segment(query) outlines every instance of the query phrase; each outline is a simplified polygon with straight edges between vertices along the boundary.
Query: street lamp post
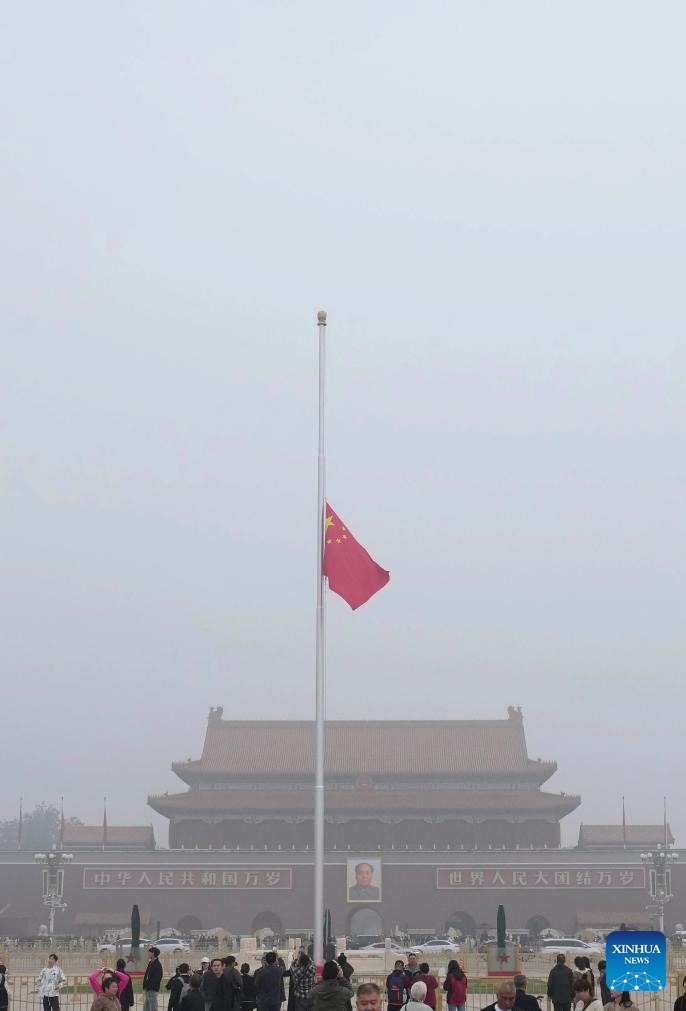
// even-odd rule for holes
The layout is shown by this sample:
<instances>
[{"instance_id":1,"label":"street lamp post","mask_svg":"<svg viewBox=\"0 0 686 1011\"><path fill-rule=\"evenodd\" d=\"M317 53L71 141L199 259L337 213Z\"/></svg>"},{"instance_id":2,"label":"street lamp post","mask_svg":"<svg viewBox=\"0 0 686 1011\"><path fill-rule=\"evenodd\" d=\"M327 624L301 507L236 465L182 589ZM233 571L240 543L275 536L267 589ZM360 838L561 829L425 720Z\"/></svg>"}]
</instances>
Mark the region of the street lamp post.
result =
<instances>
[{"instance_id":1,"label":"street lamp post","mask_svg":"<svg viewBox=\"0 0 686 1011\"><path fill-rule=\"evenodd\" d=\"M678 859L678 855L671 850L671 844L667 843L664 845L660 844L652 851L640 854L642 862L648 868L650 897L656 905L659 921L659 929L664 935L664 913L665 905L672 899L671 884L671 864Z\"/></svg>"},{"instance_id":2,"label":"street lamp post","mask_svg":"<svg viewBox=\"0 0 686 1011\"><path fill-rule=\"evenodd\" d=\"M54 933L55 913L56 909L67 909L66 905L63 900L64 890L64 865L73 859L73 854L54 849L47 853L36 853L34 856L35 862L46 865L43 871L43 903L49 910L49 932L51 946L54 941Z\"/></svg>"}]
</instances>

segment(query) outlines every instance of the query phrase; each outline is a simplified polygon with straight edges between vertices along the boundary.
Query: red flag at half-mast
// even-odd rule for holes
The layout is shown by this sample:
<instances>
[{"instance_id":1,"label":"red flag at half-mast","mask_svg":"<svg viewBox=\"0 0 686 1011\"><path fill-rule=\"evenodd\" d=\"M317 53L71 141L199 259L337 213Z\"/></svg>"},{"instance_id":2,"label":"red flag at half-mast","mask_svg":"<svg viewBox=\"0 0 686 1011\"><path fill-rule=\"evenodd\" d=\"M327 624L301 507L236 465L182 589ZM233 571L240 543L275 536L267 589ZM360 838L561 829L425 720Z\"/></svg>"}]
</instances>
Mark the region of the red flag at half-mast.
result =
<instances>
[{"instance_id":1,"label":"red flag at half-mast","mask_svg":"<svg viewBox=\"0 0 686 1011\"><path fill-rule=\"evenodd\" d=\"M358 608L389 582L390 574L374 561L363 546L359 544L331 507L326 504L322 574L327 577L330 588L344 599L352 609Z\"/></svg>"}]
</instances>

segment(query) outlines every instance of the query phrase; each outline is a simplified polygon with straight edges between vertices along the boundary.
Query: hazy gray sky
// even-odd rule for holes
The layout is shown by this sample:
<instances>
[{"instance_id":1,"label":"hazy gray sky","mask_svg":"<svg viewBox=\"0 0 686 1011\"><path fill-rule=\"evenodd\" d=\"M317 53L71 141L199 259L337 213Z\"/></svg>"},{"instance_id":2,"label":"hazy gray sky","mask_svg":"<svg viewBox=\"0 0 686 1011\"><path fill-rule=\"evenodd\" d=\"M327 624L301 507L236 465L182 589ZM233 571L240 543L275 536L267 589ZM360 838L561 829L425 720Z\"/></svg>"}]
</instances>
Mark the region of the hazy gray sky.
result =
<instances>
[{"instance_id":1,"label":"hazy gray sky","mask_svg":"<svg viewBox=\"0 0 686 1011\"><path fill-rule=\"evenodd\" d=\"M316 309L329 309L329 497L354 534L392 574L391 585L354 615L337 597L329 600L329 716L504 718L509 703L523 705L531 757L555 758L561 768L549 787L582 793L585 822L618 821L624 792L629 820L659 821L666 792L679 841L684 843L685 566L684 245L686 218L686 9L680 3L378 2L42 4L7 0L0 12L0 253L2 494L3 817L13 816L20 791L28 805L64 794L67 813L98 820L106 792L111 822L151 820L146 793L178 788L169 763L200 754L208 706L222 704L228 717L313 717L316 453Z\"/></svg>"}]
</instances>

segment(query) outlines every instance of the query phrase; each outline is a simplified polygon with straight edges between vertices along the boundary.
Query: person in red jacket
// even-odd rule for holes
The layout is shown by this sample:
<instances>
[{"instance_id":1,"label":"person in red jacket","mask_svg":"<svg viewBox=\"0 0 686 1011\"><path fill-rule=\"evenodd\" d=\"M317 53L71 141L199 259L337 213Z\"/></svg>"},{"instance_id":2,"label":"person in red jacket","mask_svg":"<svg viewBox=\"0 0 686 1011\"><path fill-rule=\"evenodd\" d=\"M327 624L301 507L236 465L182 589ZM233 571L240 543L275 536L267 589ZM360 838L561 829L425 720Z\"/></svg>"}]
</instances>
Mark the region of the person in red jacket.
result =
<instances>
[{"instance_id":1,"label":"person in red jacket","mask_svg":"<svg viewBox=\"0 0 686 1011\"><path fill-rule=\"evenodd\" d=\"M419 972L415 975L414 980L416 982L420 981L425 983L427 990L424 1001L429 1007L435 1011L438 982L437 978L430 973L429 963L423 962L419 964Z\"/></svg>"},{"instance_id":2,"label":"person in red jacket","mask_svg":"<svg viewBox=\"0 0 686 1011\"><path fill-rule=\"evenodd\" d=\"M449 1011L465 1011L468 981L466 976L456 959L451 959L448 964L446 977L443 986L446 996Z\"/></svg>"}]
</instances>

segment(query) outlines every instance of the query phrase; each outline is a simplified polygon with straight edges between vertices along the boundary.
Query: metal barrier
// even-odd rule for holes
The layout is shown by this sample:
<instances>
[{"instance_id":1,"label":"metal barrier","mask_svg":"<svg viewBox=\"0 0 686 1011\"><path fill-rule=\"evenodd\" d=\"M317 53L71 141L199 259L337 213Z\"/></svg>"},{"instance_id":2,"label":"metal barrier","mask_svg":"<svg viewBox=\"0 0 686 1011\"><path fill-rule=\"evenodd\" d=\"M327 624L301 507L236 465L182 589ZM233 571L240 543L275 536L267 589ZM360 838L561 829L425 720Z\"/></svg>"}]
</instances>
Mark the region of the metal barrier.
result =
<instances>
[{"instance_id":1,"label":"metal barrier","mask_svg":"<svg viewBox=\"0 0 686 1011\"><path fill-rule=\"evenodd\" d=\"M9 1011L43 1011L42 1000L36 992L35 975L16 975L10 971L7 981L9 1000ZM68 974L67 983L60 992L60 1011L90 1011L94 996L87 975ZM640 1011L672 1011L674 999L682 992L681 984L683 973L671 976L666 990L653 993L646 992L632 993L632 998ZM469 981L465 1011L479 1011L496 1000L496 994L500 979L491 977L468 975ZM374 973L356 972L352 982L354 987L365 982L374 982L384 991L387 973ZM545 995L545 981L529 975L528 992L534 996ZM143 1000L141 989L141 977L133 977L133 983L136 1000L133 1011L141 1011ZM433 973L439 978L439 987L437 991L437 1011L445 1011L442 987L443 973ZM163 985L159 997L159 1011L166 1011L169 996ZM552 1011L549 1001L545 996L541 1002L542 1011Z\"/></svg>"}]
</instances>

